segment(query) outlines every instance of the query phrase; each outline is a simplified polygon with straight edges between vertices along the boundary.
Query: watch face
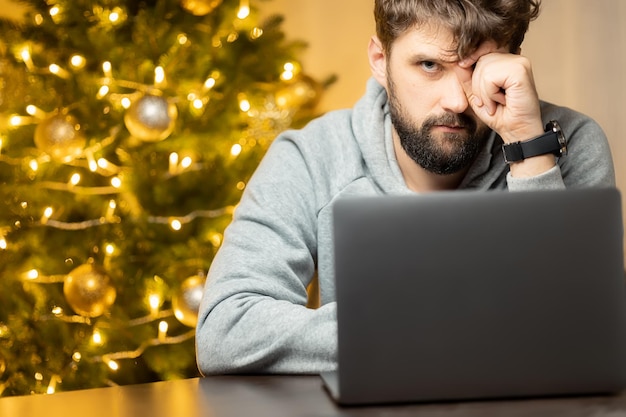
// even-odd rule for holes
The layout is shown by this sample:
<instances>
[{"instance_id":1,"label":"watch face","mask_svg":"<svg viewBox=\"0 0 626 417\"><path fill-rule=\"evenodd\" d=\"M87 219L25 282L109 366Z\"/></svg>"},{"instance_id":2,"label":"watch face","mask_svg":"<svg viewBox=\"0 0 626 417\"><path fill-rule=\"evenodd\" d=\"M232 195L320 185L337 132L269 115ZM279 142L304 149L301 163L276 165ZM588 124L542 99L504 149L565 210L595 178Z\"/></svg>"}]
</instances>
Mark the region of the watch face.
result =
<instances>
[{"instance_id":1,"label":"watch face","mask_svg":"<svg viewBox=\"0 0 626 417\"><path fill-rule=\"evenodd\" d=\"M567 154L567 142L562 130L559 124L556 120L551 120L548 124L547 128L549 128L555 132L557 136L557 139L561 147L560 150L560 155L563 156Z\"/></svg>"}]
</instances>

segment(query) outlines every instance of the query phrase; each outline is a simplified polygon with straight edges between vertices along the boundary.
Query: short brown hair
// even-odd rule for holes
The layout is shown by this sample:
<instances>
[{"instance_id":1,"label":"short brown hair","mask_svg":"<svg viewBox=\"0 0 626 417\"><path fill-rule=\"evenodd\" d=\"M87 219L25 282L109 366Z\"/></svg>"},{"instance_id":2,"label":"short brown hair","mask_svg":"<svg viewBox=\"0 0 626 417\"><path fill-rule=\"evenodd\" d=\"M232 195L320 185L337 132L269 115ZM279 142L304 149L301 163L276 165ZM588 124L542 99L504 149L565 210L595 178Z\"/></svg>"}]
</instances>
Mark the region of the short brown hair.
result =
<instances>
[{"instance_id":1,"label":"short brown hair","mask_svg":"<svg viewBox=\"0 0 626 417\"><path fill-rule=\"evenodd\" d=\"M509 51L514 53L518 51L531 21L539 15L540 0L375 0L374 11L377 35L385 51L390 52L395 39L407 30L413 27L430 24L441 25L451 30L455 41L454 48L460 59L470 55L483 41L492 40L500 47L508 47Z\"/></svg>"}]
</instances>

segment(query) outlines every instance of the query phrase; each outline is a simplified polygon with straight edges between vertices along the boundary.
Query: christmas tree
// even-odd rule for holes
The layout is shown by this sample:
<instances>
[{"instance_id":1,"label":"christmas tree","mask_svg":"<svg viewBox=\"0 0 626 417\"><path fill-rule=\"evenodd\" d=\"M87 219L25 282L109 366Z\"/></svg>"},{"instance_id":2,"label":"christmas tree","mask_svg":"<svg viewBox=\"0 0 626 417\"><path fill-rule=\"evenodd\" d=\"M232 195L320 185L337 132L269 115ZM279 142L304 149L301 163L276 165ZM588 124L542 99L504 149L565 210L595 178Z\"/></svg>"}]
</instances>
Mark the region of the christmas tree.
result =
<instances>
[{"instance_id":1,"label":"christmas tree","mask_svg":"<svg viewBox=\"0 0 626 417\"><path fill-rule=\"evenodd\" d=\"M271 140L283 129L300 125L311 117L323 86L304 73L296 59L304 44L285 40L279 15L261 21L257 6L245 0L22 0L28 11L22 22L0 21L0 352L0 395L19 395L197 376L194 346L194 328L206 274L243 189Z\"/></svg>"}]
</instances>

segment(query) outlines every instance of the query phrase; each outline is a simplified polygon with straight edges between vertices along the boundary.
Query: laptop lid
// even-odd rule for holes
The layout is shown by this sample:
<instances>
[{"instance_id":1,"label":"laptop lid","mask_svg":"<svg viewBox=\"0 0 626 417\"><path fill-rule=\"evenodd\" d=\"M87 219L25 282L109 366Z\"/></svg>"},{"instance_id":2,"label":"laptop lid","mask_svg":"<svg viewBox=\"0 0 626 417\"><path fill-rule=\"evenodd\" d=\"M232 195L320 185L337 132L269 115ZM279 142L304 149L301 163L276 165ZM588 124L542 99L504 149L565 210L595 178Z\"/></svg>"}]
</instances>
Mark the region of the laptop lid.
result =
<instances>
[{"instance_id":1,"label":"laptop lid","mask_svg":"<svg viewBox=\"0 0 626 417\"><path fill-rule=\"evenodd\" d=\"M626 386L626 289L624 284L623 233L620 193L615 189L587 189L581 190L519 192L443 192L420 195L354 198L337 201L334 211L335 257L338 334L338 375L335 388L326 385L340 404L358 404L616 392Z\"/></svg>"}]
</instances>

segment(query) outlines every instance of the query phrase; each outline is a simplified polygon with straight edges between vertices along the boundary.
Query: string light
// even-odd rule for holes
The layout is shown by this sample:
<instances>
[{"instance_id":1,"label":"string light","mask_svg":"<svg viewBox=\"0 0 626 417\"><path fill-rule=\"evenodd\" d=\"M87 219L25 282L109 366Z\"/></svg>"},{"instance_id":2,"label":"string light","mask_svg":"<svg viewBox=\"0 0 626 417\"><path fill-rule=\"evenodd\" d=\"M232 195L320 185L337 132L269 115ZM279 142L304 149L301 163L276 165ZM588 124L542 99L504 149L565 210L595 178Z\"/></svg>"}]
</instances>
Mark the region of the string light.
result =
<instances>
[{"instance_id":1,"label":"string light","mask_svg":"<svg viewBox=\"0 0 626 417\"><path fill-rule=\"evenodd\" d=\"M250 11L249 2L248 0L241 0L237 16L240 20L242 20L246 18L250 15Z\"/></svg>"},{"instance_id":2,"label":"string light","mask_svg":"<svg viewBox=\"0 0 626 417\"><path fill-rule=\"evenodd\" d=\"M29 105L26 107L26 111L29 115L42 119L46 117L46 113L44 111L33 105Z\"/></svg>"},{"instance_id":3,"label":"string light","mask_svg":"<svg viewBox=\"0 0 626 417\"><path fill-rule=\"evenodd\" d=\"M116 23L120 18L120 16L118 12L114 10L109 15L109 21L112 23Z\"/></svg>"},{"instance_id":4,"label":"string light","mask_svg":"<svg viewBox=\"0 0 626 417\"><path fill-rule=\"evenodd\" d=\"M209 240L213 246L217 248L218 247L221 245L223 237L222 234L216 232L212 232L209 237Z\"/></svg>"},{"instance_id":5,"label":"string light","mask_svg":"<svg viewBox=\"0 0 626 417\"><path fill-rule=\"evenodd\" d=\"M292 80L294 77L295 66L293 63L289 62L285 63L283 67L283 71L280 76L281 80L286 81Z\"/></svg>"},{"instance_id":6,"label":"string light","mask_svg":"<svg viewBox=\"0 0 626 417\"><path fill-rule=\"evenodd\" d=\"M109 61L105 61L102 65L103 72L106 78L111 78L113 77L112 72L112 66L110 62Z\"/></svg>"},{"instance_id":7,"label":"string light","mask_svg":"<svg viewBox=\"0 0 626 417\"><path fill-rule=\"evenodd\" d=\"M228 34L227 38L226 38L228 43L232 43L236 41L239 38L239 34L236 32L232 32Z\"/></svg>"},{"instance_id":8,"label":"string light","mask_svg":"<svg viewBox=\"0 0 626 417\"><path fill-rule=\"evenodd\" d=\"M104 362L111 367L111 362L115 363L115 371L120 367L113 359L133 359L141 356L148 347L153 346L172 344L178 344L191 339L195 336L195 330L191 330L183 334L175 336L165 337L163 340L155 339L144 340L138 348L132 351L128 351L109 353L98 357L94 357L93 360L97 361L99 360Z\"/></svg>"},{"instance_id":9,"label":"string light","mask_svg":"<svg viewBox=\"0 0 626 417\"><path fill-rule=\"evenodd\" d=\"M111 185L115 188L120 188L122 184L121 179L118 177L113 177L111 180Z\"/></svg>"},{"instance_id":10,"label":"string light","mask_svg":"<svg viewBox=\"0 0 626 417\"><path fill-rule=\"evenodd\" d=\"M241 111L243 112L247 112L249 111L251 107L250 102L246 99L244 98L239 101L239 106Z\"/></svg>"},{"instance_id":11,"label":"string light","mask_svg":"<svg viewBox=\"0 0 626 417\"><path fill-rule=\"evenodd\" d=\"M26 47L25 47L20 51L20 55L22 59L24 62L31 61L31 57L30 50Z\"/></svg>"},{"instance_id":12,"label":"string light","mask_svg":"<svg viewBox=\"0 0 626 417\"><path fill-rule=\"evenodd\" d=\"M9 118L8 122L10 126L15 127L21 126L27 124L26 120L28 119L18 115L11 115Z\"/></svg>"},{"instance_id":13,"label":"string light","mask_svg":"<svg viewBox=\"0 0 626 417\"><path fill-rule=\"evenodd\" d=\"M51 73L60 77L61 78L66 79L70 78L70 74L67 71L56 64L50 64L48 68Z\"/></svg>"},{"instance_id":14,"label":"string light","mask_svg":"<svg viewBox=\"0 0 626 417\"><path fill-rule=\"evenodd\" d=\"M181 221L177 219L173 219L172 221L171 219L170 225L171 229L175 231L179 231L182 229L182 225Z\"/></svg>"},{"instance_id":15,"label":"string light","mask_svg":"<svg viewBox=\"0 0 626 417\"><path fill-rule=\"evenodd\" d=\"M26 278L29 280L35 280L39 277L39 273L38 270L34 269L32 269L26 272Z\"/></svg>"},{"instance_id":16,"label":"string light","mask_svg":"<svg viewBox=\"0 0 626 417\"><path fill-rule=\"evenodd\" d=\"M204 84L204 87L208 90L212 89L216 84L216 79L212 77L208 77Z\"/></svg>"},{"instance_id":17,"label":"string light","mask_svg":"<svg viewBox=\"0 0 626 417\"><path fill-rule=\"evenodd\" d=\"M202 99L197 98L192 101L192 107L198 110L202 109L204 107L204 103Z\"/></svg>"},{"instance_id":18,"label":"string light","mask_svg":"<svg viewBox=\"0 0 626 417\"><path fill-rule=\"evenodd\" d=\"M171 175L177 175L190 167L193 163L193 159L189 156L184 157L179 164L179 154L175 152L171 152L169 156L169 160L168 173Z\"/></svg>"},{"instance_id":19,"label":"string light","mask_svg":"<svg viewBox=\"0 0 626 417\"><path fill-rule=\"evenodd\" d=\"M174 152L171 152L169 156L169 168L168 170L171 175L175 175L177 173L179 157L178 153Z\"/></svg>"},{"instance_id":20,"label":"string light","mask_svg":"<svg viewBox=\"0 0 626 417\"><path fill-rule=\"evenodd\" d=\"M21 49L20 53L20 57L26 66L26 67L29 71L33 71L34 69L34 63L33 63L29 47L25 47Z\"/></svg>"},{"instance_id":21,"label":"string light","mask_svg":"<svg viewBox=\"0 0 626 417\"><path fill-rule=\"evenodd\" d=\"M60 383L60 377L57 375L53 375L50 380L49 384L46 391L47 394L54 394L56 391L56 386L59 381Z\"/></svg>"},{"instance_id":22,"label":"string light","mask_svg":"<svg viewBox=\"0 0 626 417\"><path fill-rule=\"evenodd\" d=\"M120 168L113 164L111 162L104 158L99 158L96 162L97 167L93 170L95 171L99 168L101 170L106 174L112 174L120 171ZM90 162L90 168L91 166L91 160Z\"/></svg>"},{"instance_id":23,"label":"string light","mask_svg":"<svg viewBox=\"0 0 626 417\"><path fill-rule=\"evenodd\" d=\"M70 58L69 62L72 67L76 69L82 69L86 64L86 59L82 56L77 54L73 54Z\"/></svg>"},{"instance_id":24,"label":"string light","mask_svg":"<svg viewBox=\"0 0 626 417\"><path fill-rule=\"evenodd\" d=\"M46 224L52 215L53 214L53 210L51 207L47 207L44 211L42 216L40 220L41 224Z\"/></svg>"},{"instance_id":25,"label":"string light","mask_svg":"<svg viewBox=\"0 0 626 417\"><path fill-rule=\"evenodd\" d=\"M155 74L154 81L155 85L160 86L161 86L166 83L165 82L165 72L162 66L157 66L155 69Z\"/></svg>"},{"instance_id":26,"label":"string light","mask_svg":"<svg viewBox=\"0 0 626 417\"><path fill-rule=\"evenodd\" d=\"M231 205L219 209L211 210L197 210L190 213L182 217L177 217L176 221L180 222L182 224L187 224L193 221L198 218L217 218L226 215L232 215L234 211L235 207ZM172 221L172 217L158 216L149 216L147 220L151 223L160 224L166 224L170 225Z\"/></svg>"},{"instance_id":27,"label":"string light","mask_svg":"<svg viewBox=\"0 0 626 417\"><path fill-rule=\"evenodd\" d=\"M89 170L92 172L96 172L98 168L98 163L96 162L92 152L86 152L86 158L87 156Z\"/></svg>"},{"instance_id":28,"label":"string light","mask_svg":"<svg viewBox=\"0 0 626 417\"><path fill-rule=\"evenodd\" d=\"M60 12L60 8L57 6L53 6L49 11L50 16L53 17L57 16Z\"/></svg>"},{"instance_id":29,"label":"string light","mask_svg":"<svg viewBox=\"0 0 626 417\"><path fill-rule=\"evenodd\" d=\"M186 34L182 33L177 36L177 40L180 45L183 45L187 43L188 42L188 38Z\"/></svg>"},{"instance_id":30,"label":"string light","mask_svg":"<svg viewBox=\"0 0 626 417\"><path fill-rule=\"evenodd\" d=\"M182 169L186 169L190 167L192 165L193 161L191 157L187 156L183 158L180 165Z\"/></svg>"},{"instance_id":31,"label":"string light","mask_svg":"<svg viewBox=\"0 0 626 417\"><path fill-rule=\"evenodd\" d=\"M81 179L81 177L79 173L74 173L71 177L69 183L73 186L77 185L79 183Z\"/></svg>"},{"instance_id":32,"label":"string light","mask_svg":"<svg viewBox=\"0 0 626 417\"><path fill-rule=\"evenodd\" d=\"M253 40L260 38L263 34L263 30L261 28L257 27L256 27L252 29L250 33L250 38Z\"/></svg>"},{"instance_id":33,"label":"string light","mask_svg":"<svg viewBox=\"0 0 626 417\"><path fill-rule=\"evenodd\" d=\"M99 158L97 162L98 167L103 168L101 169L107 170L109 167L109 162L104 158Z\"/></svg>"},{"instance_id":34,"label":"string light","mask_svg":"<svg viewBox=\"0 0 626 417\"><path fill-rule=\"evenodd\" d=\"M5 250L6 250L8 246L7 247L7 242L5 238L4 237L0 237L0 249Z\"/></svg>"},{"instance_id":35,"label":"string light","mask_svg":"<svg viewBox=\"0 0 626 417\"><path fill-rule=\"evenodd\" d=\"M148 300L150 308L152 314L157 314L158 310L162 303L162 299L160 295L155 293L148 295Z\"/></svg>"},{"instance_id":36,"label":"string light","mask_svg":"<svg viewBox=\"0 0 626 417\"><path fill-rule=\"evenodd\" d=\"M108 86L104 85L100 87L96 96L98 99L102 99L103 98L108 94L110 90Z\"/></svg>"},{"instance_id":37,"label":"string light","mask_svg":"<svg viewBox=\"0 0 626 417\"><path fill-rule=\"evenodd\" d=\"M92 342L96 345L102 345L103 343L103 338L101 332L97 329L95 329L92 334L92 338L91 336Z\"/></svg>"},{"instance_id":38,"label":"string light","mask_svg":"<svg viewBox=\"0 0 626 417\"><path fill-rule=\"evenodd\" d=\"M235 144L231 147L231 151L230 152L233 157L235 157L239 155L242 151L242 146L239 144Z\"/></svg>"},{"instance_id":39,"label":"string light","mask_svg":"<svg viewBox=\"0 0 626 417\"><path fill-rule=\"evenodd\" d=\"M113 371L117 371L119 369L119 365L116 361L112 360L108 360L107 362L107 366Z\"/></svg>"},{"instance_id":40,"label":"string light","mask_svg":"<svg viewBox=\"0 0 626 417\"><path fill-rule=\"evenodd\" d=\"M162 342L166 339L167 335L168 327L169 327L167 322L165 321L160 321L158 327L158 340Z\"/></svg>"},{"instance_id":41,"label":"string light","mask_svg":"<svg viewBox=\"0 0 626 417\"><path fill-rule=\"evenodd\" d=\"M116 200L110 199L107 205L106 215L105 213L105 218L110 220L111 219L113 218L115 210L117 206Z\"/></svg>"}]
</instances>

